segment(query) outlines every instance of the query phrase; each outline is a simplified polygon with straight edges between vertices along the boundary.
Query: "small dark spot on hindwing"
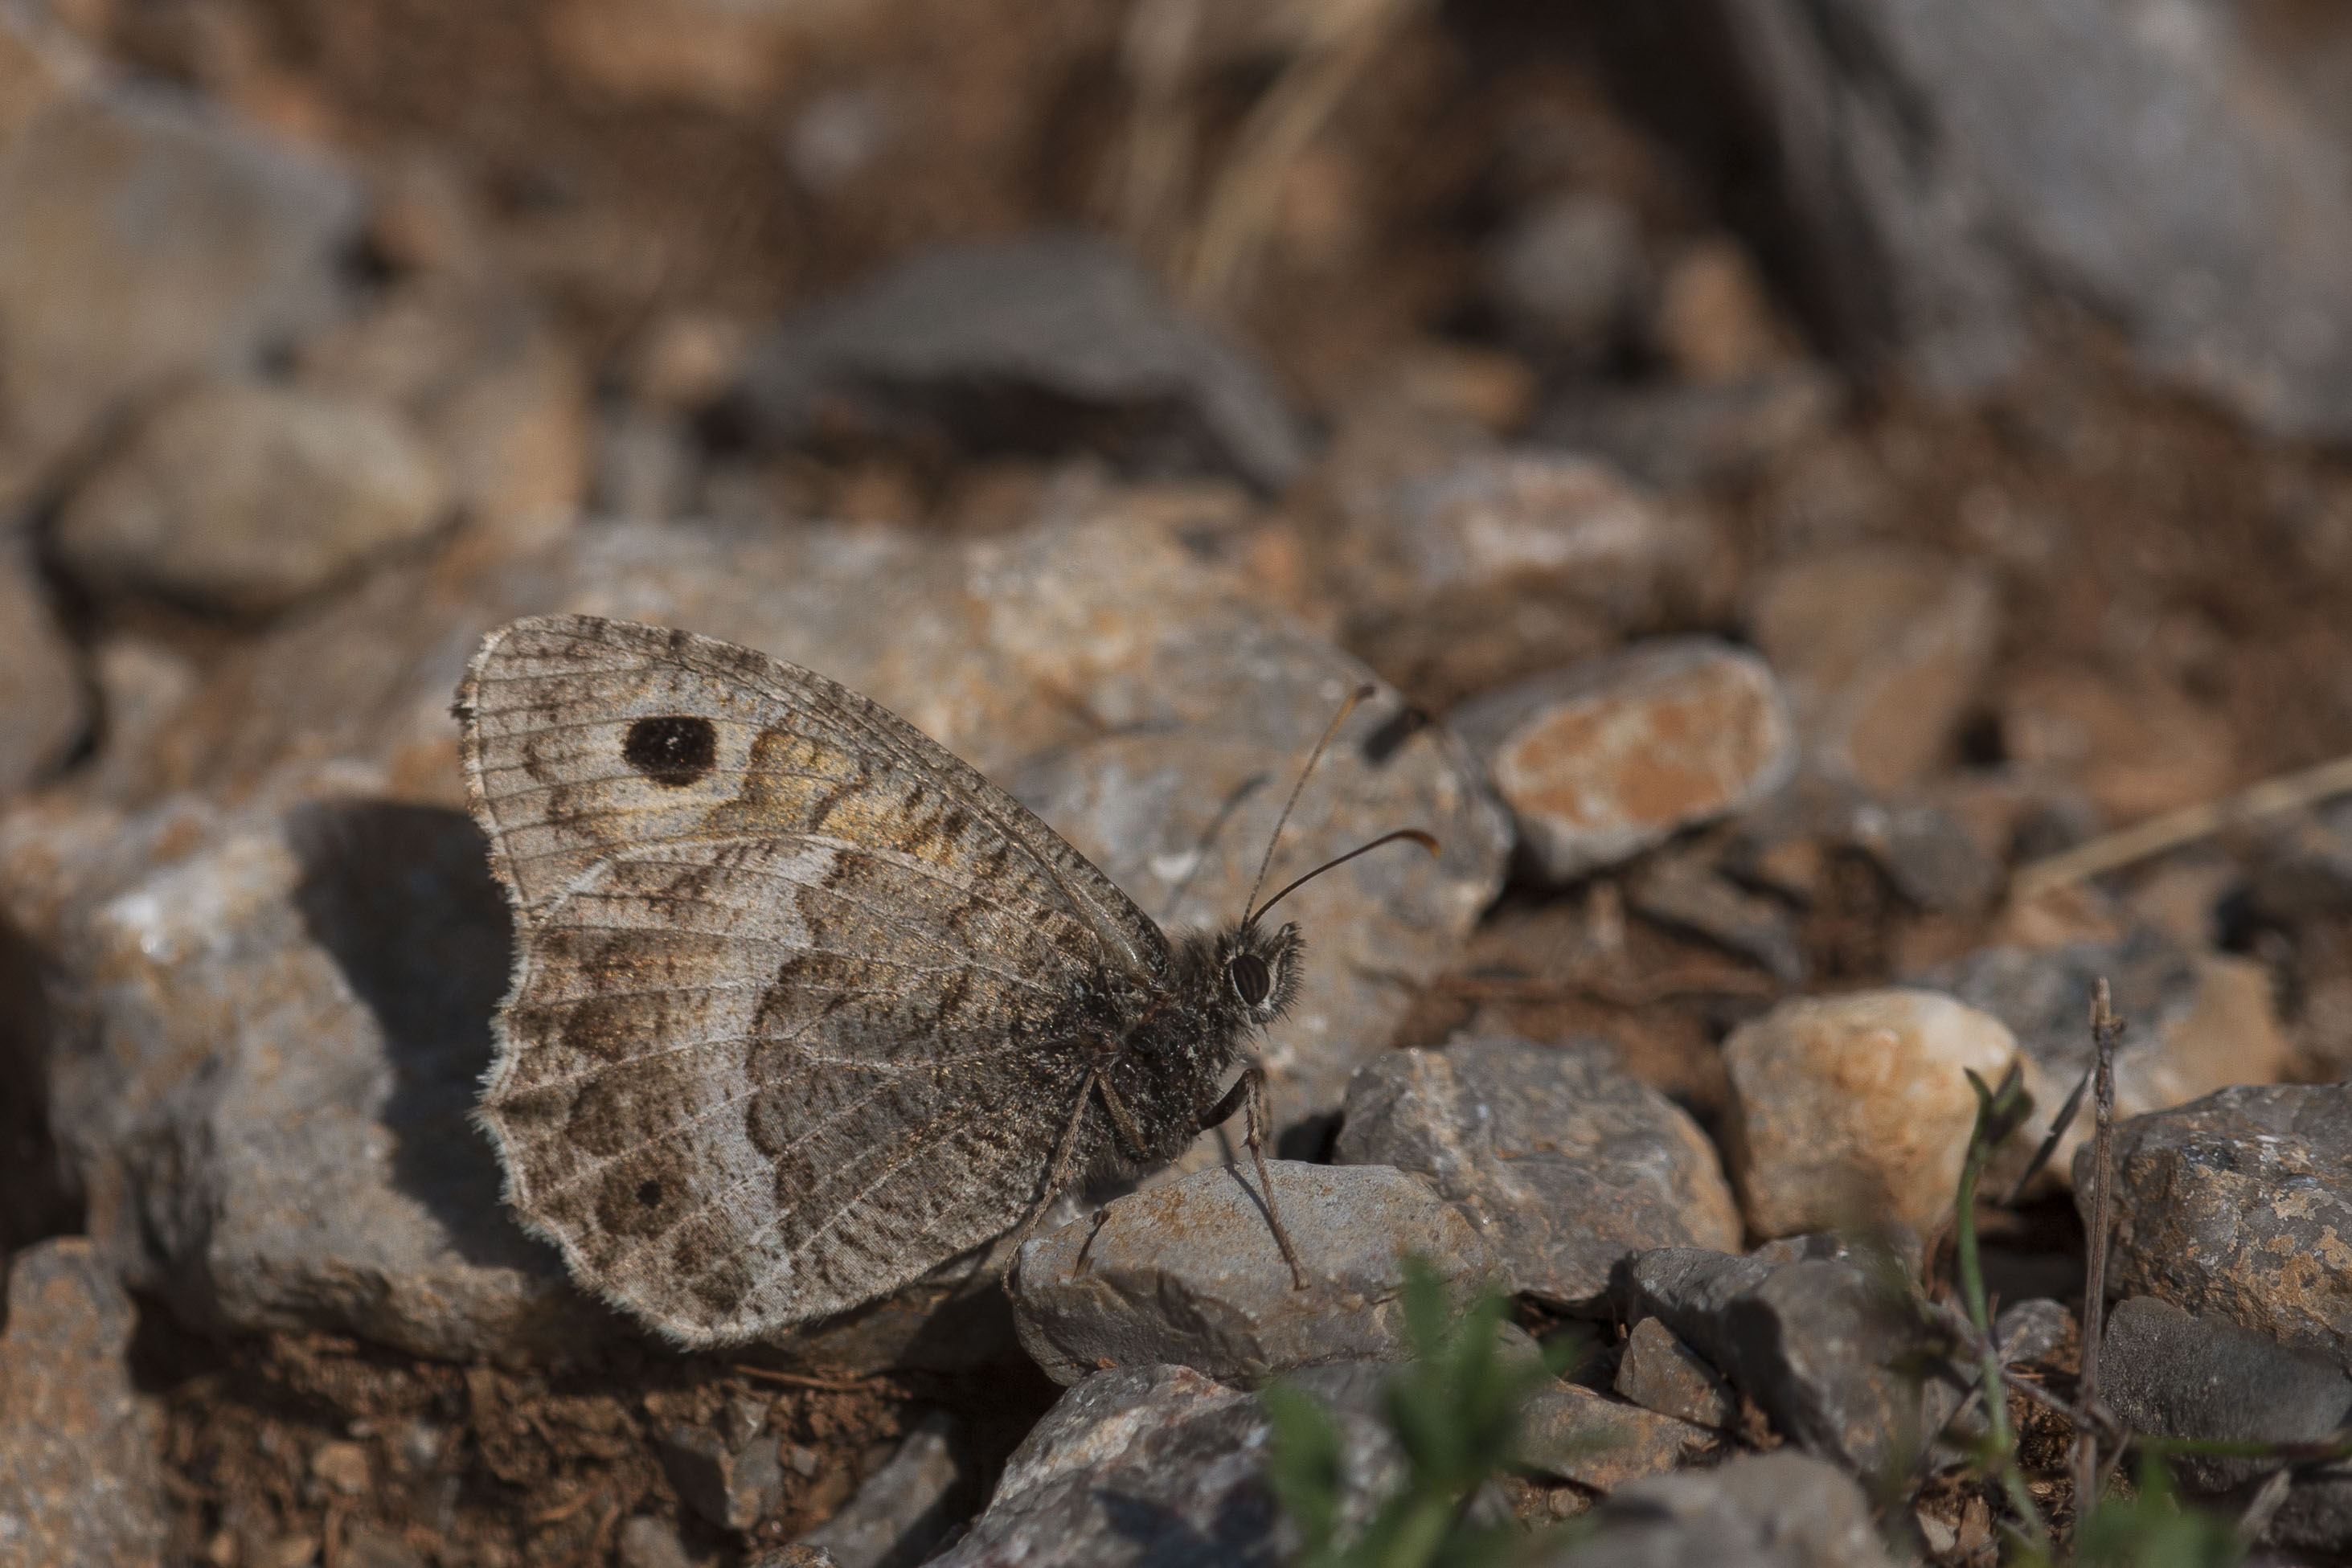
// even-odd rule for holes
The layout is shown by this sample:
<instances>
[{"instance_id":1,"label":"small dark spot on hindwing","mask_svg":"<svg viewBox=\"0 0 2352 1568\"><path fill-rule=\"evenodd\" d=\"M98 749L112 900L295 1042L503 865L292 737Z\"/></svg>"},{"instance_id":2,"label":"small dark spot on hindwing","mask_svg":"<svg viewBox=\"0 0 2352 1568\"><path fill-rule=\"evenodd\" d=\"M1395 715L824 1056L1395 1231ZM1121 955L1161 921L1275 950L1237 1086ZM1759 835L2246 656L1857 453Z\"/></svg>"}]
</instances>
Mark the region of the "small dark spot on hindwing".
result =
<instances>
[{"instance_id":1,"label":"small dark spot on hindwing","mask_svg":"<svg viewBox=\"0 0 2352 1568\"><path fill-rule=\"evenodd\" d=\"M716 726L708 717L688 715L665 715L642 717L631 723L623 745L623 757L629 766L656 784L669 789L692 785L707 776L716 765L718 740Z\"/></svg>"}]
</instances>

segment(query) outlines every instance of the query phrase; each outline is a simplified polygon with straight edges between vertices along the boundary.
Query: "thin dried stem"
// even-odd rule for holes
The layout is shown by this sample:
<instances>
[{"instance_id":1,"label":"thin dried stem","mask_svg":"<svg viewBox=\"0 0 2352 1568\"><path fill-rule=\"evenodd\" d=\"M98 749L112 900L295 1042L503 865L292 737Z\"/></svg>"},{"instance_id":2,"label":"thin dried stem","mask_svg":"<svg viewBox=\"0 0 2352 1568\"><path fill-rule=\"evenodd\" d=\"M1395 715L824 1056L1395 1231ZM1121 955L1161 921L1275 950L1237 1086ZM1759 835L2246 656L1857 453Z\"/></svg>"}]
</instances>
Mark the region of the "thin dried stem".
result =
<instances>
[{"instance_id":1,"label":"thin dried stem","mask_svg":"<svg viewBox=\"0 0 2352 1568\"><path fill-rule=\"evenodd\" d=\"M2270 819L2352 790L2352 757L2346 757L2305 769L2263 780L2231 797L2179 810L2020 867L2011 881L2011 897L2020 903L2204 838L2227 828Z\"/></svg>"},{"instance_id":2,"label":"thin dried stem","mask_svg":"<svg viewBox=\"0 0 2352 1568\"><path fill-rule=\"evenodd\" d=\"M2085 1237L2085 1288L2082 1321L2081 1374L2077 1398L2086 1411L2103 1413L2099 1396L2099 1369L2107 1258L2110 1248L2112 1183L2111 1163L2115 1105L2114 1055L2125 1024L2112 1010L2110 984L2104 975L2095 982L2090 1016L2095 1049L2093 1074L2094 1134L2091 1200ZM2089 1426L2078 1423L2073 1457L2077 1525L2095 1512L2102 1480L2096 1432Z\"/></svg>"},{"instance_id":3,"label":"thin dried stem","mask_svg":"<svg viewBox=\"0 0 2352 1568\"><path fill-rule=\"evenodd\" d=\"M1209 193L1185 277L1186 293L1194 302L1211 307L1230 304L1244 284L1273 230L1289 174L1393 33L1423 0L1328 0L1300 14L1310 35L1286 68L1250 110Z\"/></svg>"}]
</instances>

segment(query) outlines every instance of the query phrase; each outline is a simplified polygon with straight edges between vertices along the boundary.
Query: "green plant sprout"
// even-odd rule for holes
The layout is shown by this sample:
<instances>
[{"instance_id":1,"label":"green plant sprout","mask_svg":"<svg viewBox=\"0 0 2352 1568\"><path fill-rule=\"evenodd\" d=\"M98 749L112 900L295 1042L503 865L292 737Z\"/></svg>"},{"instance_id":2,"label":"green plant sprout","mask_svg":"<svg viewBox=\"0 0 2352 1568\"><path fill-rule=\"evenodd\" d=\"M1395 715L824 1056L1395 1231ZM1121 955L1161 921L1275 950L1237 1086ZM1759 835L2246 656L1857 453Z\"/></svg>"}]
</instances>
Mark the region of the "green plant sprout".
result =
<instances>
[{"instance_id":1,"label":"green plant sprout","mask_svg":"<svg viewBox=\"0 0 2352 1568\"><path fill-rule=\"evenodd\" d=\"M1449 1318L1444 1281L1427 1260L1417 1256L1407 1258L1402 1301L1414 1357L1390 1377L1383 1390L1383 1416L1404 1458L1404 1479L1358 1532L1345 1528L1342 1437L1337 1423L1318 1400L1278 1379L1259 1392L1272 1427L1269 1482L1303 1542L1295 1568L1468 1568L1504 1562L1531 1538L1513 1525L1482 1523L1472 1518L1472 1502L1485 1482L1521 1463L1522 1412L1530 1394L1573 1362L1583 1343L1565 1335L1532 1359L1506 1359L1498 1337L1509 1303L1500 1290L1485 1291L1458 1318Z\"/></svg>"}]
</instances>

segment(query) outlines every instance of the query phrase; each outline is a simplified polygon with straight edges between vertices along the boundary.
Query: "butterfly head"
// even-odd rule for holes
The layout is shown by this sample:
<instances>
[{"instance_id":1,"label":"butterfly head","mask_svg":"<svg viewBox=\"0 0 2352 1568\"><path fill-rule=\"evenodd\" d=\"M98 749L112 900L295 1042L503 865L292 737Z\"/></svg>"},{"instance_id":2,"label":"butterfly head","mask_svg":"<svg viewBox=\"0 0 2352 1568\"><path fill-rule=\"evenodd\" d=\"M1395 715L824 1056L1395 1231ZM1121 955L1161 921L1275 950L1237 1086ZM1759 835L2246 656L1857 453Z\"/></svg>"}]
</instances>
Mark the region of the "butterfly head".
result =
<instances>
[{"instance_id":1,"label":"butterfly head","mask_svg":"<svg viewBox=\"0 0 2352 1568\"><path fill-rule=\"evenodd\" d=\"M1282 1015L1294 1000L1299 982L1304 941L1295 923L1270 927L1252 922L1238 925L1219 937L1215 964L1224 984L1253 1022L1263 1026Z\"/></svg>"}]
</instances>

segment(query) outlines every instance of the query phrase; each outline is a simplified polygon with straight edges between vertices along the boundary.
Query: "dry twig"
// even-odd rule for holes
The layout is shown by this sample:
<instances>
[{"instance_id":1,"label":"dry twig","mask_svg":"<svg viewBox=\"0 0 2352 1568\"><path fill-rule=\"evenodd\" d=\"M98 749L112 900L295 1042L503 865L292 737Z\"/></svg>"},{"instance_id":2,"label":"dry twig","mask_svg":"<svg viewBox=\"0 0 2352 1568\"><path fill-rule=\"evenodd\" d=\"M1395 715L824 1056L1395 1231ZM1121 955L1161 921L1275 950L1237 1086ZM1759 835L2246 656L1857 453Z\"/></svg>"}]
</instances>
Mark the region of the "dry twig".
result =
<instances>
[{"instance_id":1,"label":"dry twig","mask_svg":"<svg viewBox=\"0 0 2352 1568\"><path fill-rule=\"evenodd\" d=\"M2011 899L2021 904L2050 892L2133 863L2231 827L2270 819L2352 790L2352 757L2346 757L2305 769L2263 780L2231 797L2179 810L2026 864L2014 873L2011 883Z\"/></svg>"},{"instance_id":2,"label":"dry twig","mask_svg":"<svg viewBox=\"0 0 2352 1568\"><path fill-rule=\"evenodd\" d=\"M2103 975L2095 983L2089 1020L2095 1043L2094 1084L2094 1163L2090 1207L2085 1236L2085 1286L2082 1322L2081 1372L2077 1399L2085 1411L2101 1417L2105 1414L2099 1399L2099 1356L2103 1329L2106 1264L2110 1246L2112 1184L2111 1162L2115 1104L2114 1056L2125 1022L2112 1012L2110 984ZM2089 1424L2077 1423L2074 1457L2076 1521L2095 1512L2102 1479L2096 1434Z\"/></svg>"}]
</instances>

